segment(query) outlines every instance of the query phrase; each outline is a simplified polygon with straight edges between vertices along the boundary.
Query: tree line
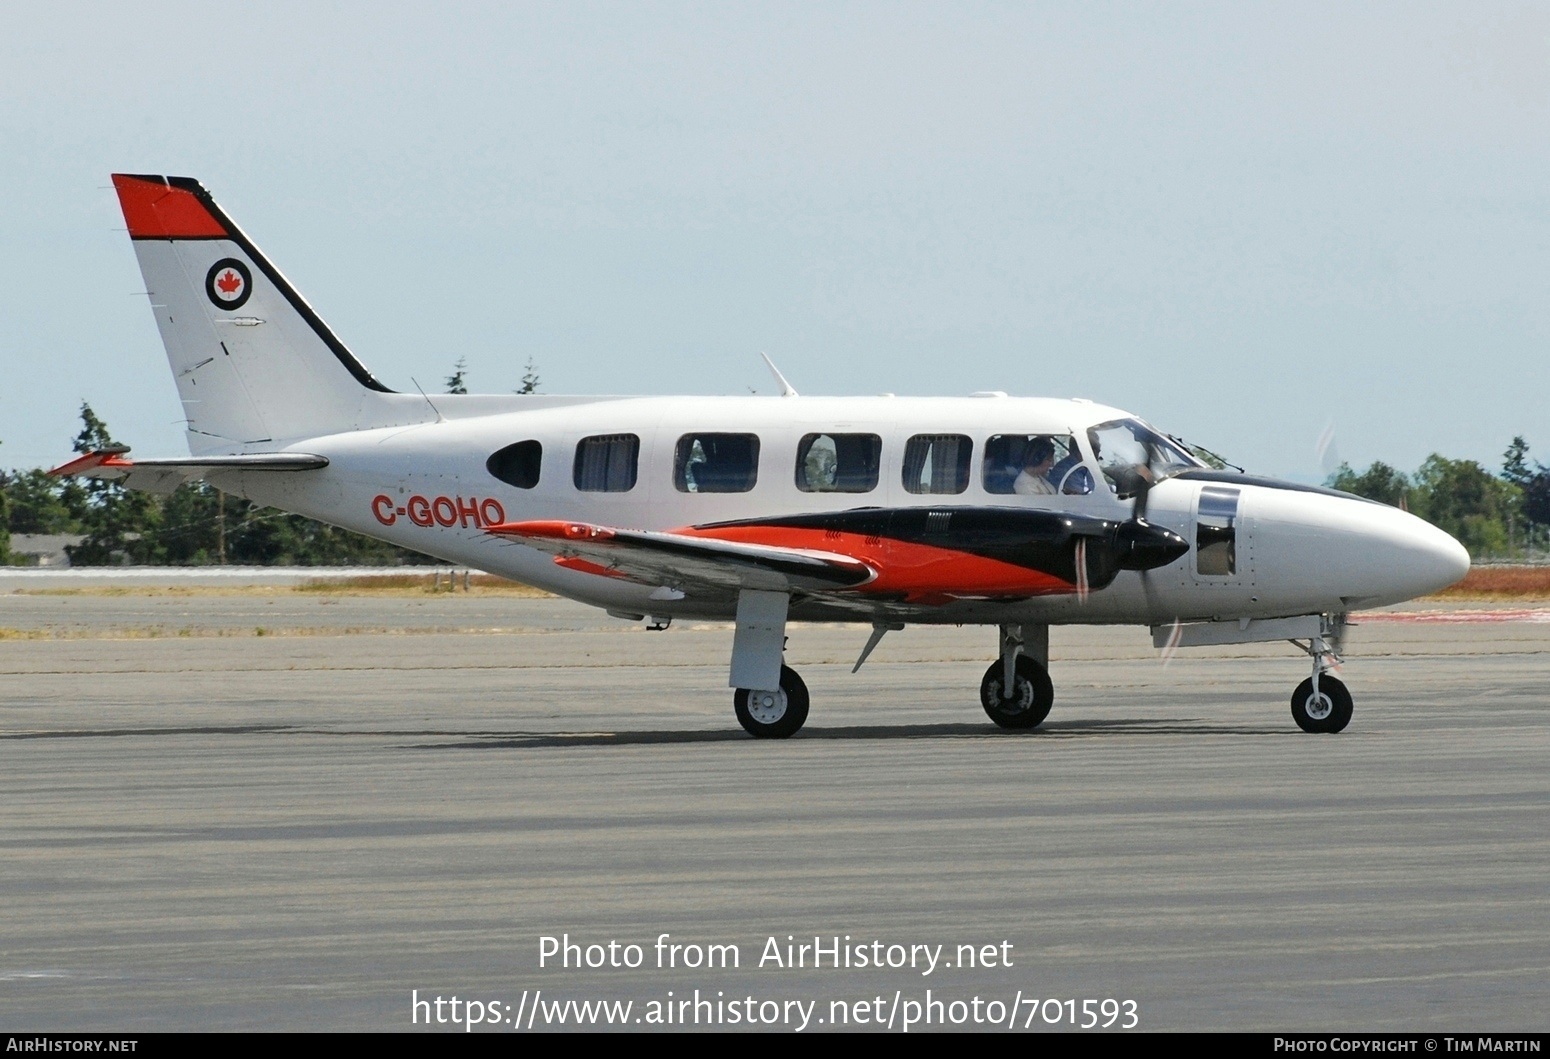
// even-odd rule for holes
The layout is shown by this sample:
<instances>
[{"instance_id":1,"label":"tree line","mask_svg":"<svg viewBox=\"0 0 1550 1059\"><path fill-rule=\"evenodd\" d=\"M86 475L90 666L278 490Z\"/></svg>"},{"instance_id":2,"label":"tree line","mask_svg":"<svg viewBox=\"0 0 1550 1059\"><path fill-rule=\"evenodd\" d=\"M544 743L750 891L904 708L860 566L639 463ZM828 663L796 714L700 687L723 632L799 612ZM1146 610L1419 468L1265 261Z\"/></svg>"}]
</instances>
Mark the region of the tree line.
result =
<instances>
[{"instance_id":1,"label":"tree line","mask_svg":"<svg viewBox=\"0 0 1550 1059\"><path fill-rule=\"evenodd\" d=\"M80 543L66 548L72 565L291 565L306 566L419 564L436 562L433 558L301 516L262 508L201 481L184 484L167 497L131 490L113 482L50 477L44 468L0 471L0 565L17 561L9 546L12 534L70 535L85 537ZM71 445L76 453L98 451L116 444L105 422L83 401L80 412L82 428ZM447 393L467 393L467 363L460 358L447 382ZM517 394L537 394L540 382L533 360L527 361Z\"/></svg>"},{"instance_id":2,"label":"tree line","mask_svg":"<svg viewBox=\"0 0 1550 1059\"><path fill-rule=\"evenodd\" d=\"M85 538L67 549L72 565L392 565L434 562L433 558L300 516L263 508L199 482L185 484L166 497L130 490L114 482L50 477L44 469L0 471L0 564L15 561L9 547L11 534L70 534ZM1473 460L1453 460L1434 453L1409 475L1377 460L1361 472L1344 463L1325 482L1330 487L1408 510L1458 538L1475 558L1521 558L1550 551L1550 467L1529 460L1529 445L1518 435L1505 450L1501 471L1494 473ZM81 409L82 428L71 447L82 454L115 445L106 424L83 402ZM450 393L462 388L465 371L461 362L448 382ZM537 380L530 362L523 392L536 392Z\"/></svg>"},{"instance_id":3,"label":"tree line","mask_svg":"<svg viewBox=\"0 0 1550 1059\"><path fill-rule=\"evenodd\" d=\"M44 468L0 472L0 562L11 562L10 537L14 534L81 535L85 540L66 549L73 566L115 565L391 565L432 562L429 557L300 516L265 509L202 482L185 483L168 496L154 495L102 480L51 477ZM82 429L71 447L80 454L114 446L115 442L106 425L85 402L81 407Z\"/></svg>"},{"instance_id":4,"label":"tree line","mask_svg":"<svg viewBox=\"0 0 1550 1059\"><path fill-rule=\"evenodd\" d=\"M1407 510L1443 529L1464 544L1474 558L1524 558L1550 550L1550 467L1529 460L1529 446L1522 436L1514 437L1504 453L1501 471L1494 473L1474 461L1449 459L1434 453L1416 470L1408 475L1378 460L1360 473L1345 463L1325 482L1330 487Z\"/></svg>"}]
</instances>

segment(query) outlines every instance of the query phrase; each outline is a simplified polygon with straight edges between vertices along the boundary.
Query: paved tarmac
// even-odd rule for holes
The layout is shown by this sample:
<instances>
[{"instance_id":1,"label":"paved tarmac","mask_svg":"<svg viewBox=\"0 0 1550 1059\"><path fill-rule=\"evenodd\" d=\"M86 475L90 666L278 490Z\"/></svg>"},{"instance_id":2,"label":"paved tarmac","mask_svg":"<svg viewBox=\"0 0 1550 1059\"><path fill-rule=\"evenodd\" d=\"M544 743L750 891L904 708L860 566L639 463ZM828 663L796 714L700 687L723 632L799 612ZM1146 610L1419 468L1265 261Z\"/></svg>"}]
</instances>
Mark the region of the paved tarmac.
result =
<instances>
[{"instance_id":1,"label":"paved tarmac","mask_svg":"<svg viewBox=\"0 0 1550 1059\"><path fill-rule=\"evenodd\" d=\"M205 587L292 586L326 580L374 580L384 578L401 579L408 577L431 579L433 575L445 575L454 568L443 565L372 567L353 566L311 567L244 566L233 565L180 567L157 566L59 567L0 567L0 593L58 590L76 591L89 586L132 589L199 586ZM455 568L460 576L465 568Z\"/></svg>"},{"instance_id":2,"label":"paved tarmac","mask_svg":"<svg viewBox=\"0 0 1550 1059\"><path fill-rule=\"evenodd\" d=\"M0 1030L408 1029L412 996L475 999L505 1025L564 1000L629 999L628 1026L700 991L702 1020L738 1009L795 1029L810 1001L808 1031L830 1028L843 1000L849 1019L923 1017L928 990L945 1018L1002 1013L1022 994L1015 1025L1044 1029L1058 999L1133 1001L1141 1029L1544 1031L1550 1021L1550 623L1503 611L1510 620L1373 620L1355 631L1345 675L1356 697L1355 721L1341 736L1304 736L1286 704L1307 663L1286 644L1185 651L1163 667L1143 630L1054 630L1055 711L1035 733L1001 733L980 713L975 693L994 646L990 629L911 629L890 635L858 676L848 671L868 632L863 626L794 627L788 654L813 691L809 726L790 742L753 742L737 728L724 682L731 629L711 624L651 633L562 601L493 595L330 595L279 591L244 594L0 595ZM574 942L642 946L639 969L539 967L541 937L565 934ZM759 965L768 940L841 938L852 967ZM656 940L737 946L739 967L657 969ZM886 959L891 946L942 945L937 968L856 968L858 945ZM994 946L995 966L963 967L958 945Z\"/></svg>"}]
</instances>

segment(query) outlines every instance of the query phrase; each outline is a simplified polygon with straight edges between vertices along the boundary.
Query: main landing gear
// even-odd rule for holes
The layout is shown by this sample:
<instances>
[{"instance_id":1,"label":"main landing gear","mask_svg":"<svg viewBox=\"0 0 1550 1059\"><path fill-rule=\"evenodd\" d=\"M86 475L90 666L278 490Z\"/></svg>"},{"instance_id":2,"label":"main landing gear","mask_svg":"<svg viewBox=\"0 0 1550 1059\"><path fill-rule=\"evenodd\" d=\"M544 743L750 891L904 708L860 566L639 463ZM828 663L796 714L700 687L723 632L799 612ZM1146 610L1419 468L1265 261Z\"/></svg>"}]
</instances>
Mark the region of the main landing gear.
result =
<instances>
[{"instance_id":1,"label":"main landing gear","mask_svg":"<svg viewBox=\"0 0 1550 1059\"><path fill-rule=\"evenodd\" d=\"M809 692L797 672L782 664L779 675L779 689L774 691L737 689L734 696L734 706L737 719L747 732L757 738L786 738L798 731L804 725L809 709Z\"/></svg>"},{"instance_id":2,"label":"main landing gear","mask_svg":"<svg viewBox=\"0 0 1550 1059\"><path fill-rule=\"evenodd\" d=\"M808 689L796 672L782 663L789 596L784 592L745 589L739 592L729 683L734 689L734 710L739 723L751 735L757 738L786 738L796 733L806 721L809 707Z\"/></svg>"},{"instance_id":3,"label":"main landing gear","mask_svg":"<svg viewBox=\"0 0 1550 1059\"><path fill-rule=\"evenodd\" d=\"M980 691L981 704L989 718L1001 728L1028 729L1038 726L1047 716L1053 704L1054 690L1047 670L1048 648L1048 626L1001 625L1000 634L1000 658L989 667L982 680Z\"/></svg>"}]
</instances>

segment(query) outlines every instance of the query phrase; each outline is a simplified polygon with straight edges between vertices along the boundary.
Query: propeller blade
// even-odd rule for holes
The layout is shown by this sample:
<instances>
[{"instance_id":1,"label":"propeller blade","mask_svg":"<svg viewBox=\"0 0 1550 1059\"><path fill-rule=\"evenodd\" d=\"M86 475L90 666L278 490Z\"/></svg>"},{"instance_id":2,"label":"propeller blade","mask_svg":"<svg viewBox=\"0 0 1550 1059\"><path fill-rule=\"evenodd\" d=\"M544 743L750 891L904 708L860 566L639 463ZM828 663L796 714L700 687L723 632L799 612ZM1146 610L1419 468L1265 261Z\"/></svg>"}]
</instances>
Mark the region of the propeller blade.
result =
<instances>
[{"instance_id":1,"label":"propeller blade","mask_svg":"<svg viewBox=\"0 0 1550 1059\"><path fill-rule=\"evenodd\" d=\"M1189 551L1188 541L1173 531L1153 525L1146 520L1147 503L1154 481L1148 468L1137 467L1135 472L1136 480L1131 520L1121 525L1116 535L1119 568L1138 570L1150 619L1160 612L1150 571L1168 565ZM1175 616L1173 632L1164 653L1164 666L1169 663L1181 635L1180 621ZM1147 450L1149 464L1155 452L1149 444Z\"/></svg>"},{"instance_id":2,"label":"propeller blade","mask_svg":"<svg viewBox=\"0 0 1550 1059\"><path fill-rule=\"evenodd\" d=\"M1161 658L1164 667L1168 666L1177 650L1182 637L1182 622L1176 617L1173 622L1169 638L1162 649Z\"/></svg>"}]
</instances>

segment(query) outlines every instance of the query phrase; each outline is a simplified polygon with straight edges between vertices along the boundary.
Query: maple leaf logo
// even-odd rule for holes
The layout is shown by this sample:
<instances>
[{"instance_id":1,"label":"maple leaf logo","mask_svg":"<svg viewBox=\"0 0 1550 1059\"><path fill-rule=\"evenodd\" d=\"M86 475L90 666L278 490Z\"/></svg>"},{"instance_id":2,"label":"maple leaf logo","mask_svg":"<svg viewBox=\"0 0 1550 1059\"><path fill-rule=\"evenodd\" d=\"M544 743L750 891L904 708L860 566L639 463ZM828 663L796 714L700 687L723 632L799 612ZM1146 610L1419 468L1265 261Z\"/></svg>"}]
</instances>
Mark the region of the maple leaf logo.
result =
<instances>
[{"instance_id":1,"label":"maple leaf logo","mask_svg":"<svg viewBox=\"0 0 1550 1059\"><path fill-rule=\"evenodd\" d=\"M247 266L240 260L228 257L218 260L212 264L205 276L204 292L211 303L221 310L229 312L241 307L248 299L251 293L251 274Z\"/></svg>"}]
</instances>

